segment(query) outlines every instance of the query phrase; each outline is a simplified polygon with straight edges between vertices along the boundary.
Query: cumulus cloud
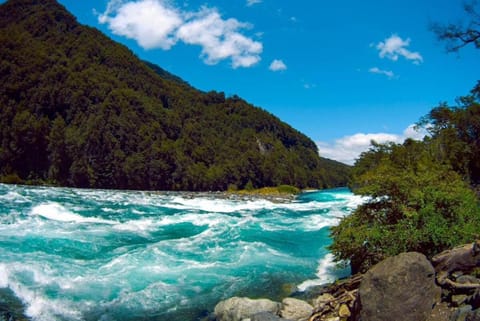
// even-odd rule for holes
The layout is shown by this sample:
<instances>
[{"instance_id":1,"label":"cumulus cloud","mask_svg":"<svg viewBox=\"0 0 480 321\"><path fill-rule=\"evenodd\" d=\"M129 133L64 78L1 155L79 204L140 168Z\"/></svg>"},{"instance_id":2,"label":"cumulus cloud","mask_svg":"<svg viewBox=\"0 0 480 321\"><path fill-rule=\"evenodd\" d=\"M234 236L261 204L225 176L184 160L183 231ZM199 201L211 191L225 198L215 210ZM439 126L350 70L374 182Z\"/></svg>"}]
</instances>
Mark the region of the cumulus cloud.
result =
<instances>
[{"instance_id":1,"label":"cumulus cloud","mask_svg":"<svg viewBox=\"0 0 480 321\"><path fill-rule=\"evenodd\" d=\"M249 28L248 24L242 23L235 19L223 20L216 9L204 8L202 10L191 15L191 19L182 25L177 31L177 37L187 44L201 45L202 49L202 56L205 62L209 64L215 64L224 59L231 58L233 67L249 67L257 63L260 59L260 54L263 49L262 44L251 39L239 33L238 30L244 28Z\"/></svg>"},{"instance_id":2,"label":"cumulus cloud","mask_svg":"<svg viewBox=\"0 0 480 321\"><path fill-rule=\"evenodd\" d=\"M166 50L171 48L177 41L174 32L183 22L180 12L158 1L152 0L145 0L138 2L131 2L123 3L120 1L112 1L108 4L107 9L103 14L98 17L100 23L106 23L114 34L124 36L128 38L136 40L141 47L148 49L159 47ZM114 14L114 16L109 15Z\"/></svg>"},{"instance_id":3,"label":"cumulus cloud","mask_svg":"<svg viewBox=\"0 0 480 321\"><path fill-rule=\"evenodd\" d=\"M387 76L390 80L391 79L395 78L395 73L394 75L393 71L387 70L383 70L377 67L372 67L374 68L370 68L369 71L371 73L383 75Z\"/></svg>"},{"instance_id":4,"label":"cumulus cloud","mask_svg":"<svg viewBox=\"0 0 480 321\"><path fill-rule=\"evenodd\" d=\"M196 12L189 12L173 7L164 0L143 0L137 1L111 0L108 4L106 11L98 16L98 21L103 24L107 24L109 29L114 33L135 40L142 47L146 49L160 48L166 50L170 49L179 41L191 45L197 45L201 47L201 57L206 64L215 64L223 60L230 59L233 68L244 67L249 67L259 62L263 47L262 43L254 40L242 34L241 30L252 28L249 24L241 22L233 18L223 19L217 9L204 7Z\"/></svg>"},{"instance_id":5,"label":"cumulus cloud","mask_svg":"<svg viewBox=\"0 0 480 321\"><path fill-rule=\"evenodd\" d=\"M262 0L247 0L247 6L252 6L254 5L262 2Z\"/></svg>"},{"instance_id":6,"label":"cumulus cloud","mask_svg":"<svg viewBox=\"0 0 480 321\"><path fill-rule=\"evenodd\" d=\"M341 138L336 140L332 143L322 142L317 142L317 146L319 147L319 152L321 156L335 160L347 164L352 165L362 152L366 151L370 148L372 139L373 140L378 143L388 143L386 142L402 143L405 139L409 138L417 140L421 140L428 134L424 129L417 130L414 125L409 125L401 135L385 133L373 133L367 134L363 133L359 133Z\"/></svg>"},{"instance_id":7,"label":"cumulus cloud","mask_svg":"<svg viewBox=\"0 0 480 321\"><path fill-rule=\"evenodd\" d=\"M269 67L270 70L273 71L282 71L287 69L287 67L285 63L281 60L276 59L274 60L273 60Z\"/></svg>"},{"instance_id":8,"label":"cumulus cloud","mask_svg":"<svg viewBox=\"0 0 480 321\"><path fill-rule=\"evenodd\" d=\"M405 40L395 34L394 34L383 41L378 43L375 48L379 50L379 56L382 58L387 58L396 62L400 57L404 57L405 59L413 61L413 63L418 64L423 62L423 58L419 52L413 52L407 49L410 44L410 37Z\"/></svg>"}]
</instances>

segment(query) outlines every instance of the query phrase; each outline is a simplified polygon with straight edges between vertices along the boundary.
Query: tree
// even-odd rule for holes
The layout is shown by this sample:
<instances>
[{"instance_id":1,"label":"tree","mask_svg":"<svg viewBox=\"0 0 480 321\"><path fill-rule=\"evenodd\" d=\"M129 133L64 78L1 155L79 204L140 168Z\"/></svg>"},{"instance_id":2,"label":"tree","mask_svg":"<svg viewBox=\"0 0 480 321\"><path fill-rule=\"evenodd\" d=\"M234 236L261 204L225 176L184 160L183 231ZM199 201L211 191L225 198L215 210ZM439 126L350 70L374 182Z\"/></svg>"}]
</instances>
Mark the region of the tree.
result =
<instances>
[{"instance_id":1,"label":"tree","mask_svg":"<svg viewBox=\"0 0 480 321\"><path fill-rule=\"evenodd\" d=\"M443 104L431 110L429 114L422 118L418 125L425 127L430 132L431 138L431 145L435 145L434 149L436 154L437 161L445 163L450 166L467 181L474 186L480 184L480 142L478 138L480 135L480 104L478 101L479 96L477 91L478 85L472 90L471 95L463 96L458 99L458 106L453 107Z\"/></svg>"},{"instance_id":2,"label":"tree","mask_svg":"<svg viewBox=\"0 0 480 321\"><path fill-rule=\"evenodd\" d=\"M332 228L331 235L334 241L330 248L338 260L350 260L353 272L365 271L372 265L387 257L407 251L418 251L430 257L453 246L471 241L480 227L480 212L476 195L465 181L446 164L439 163L433 156L432 150L435 146L428 142L419 142L408 140L402 145L376 145L369 151L363 154L357 163L362 166L356 172L354 182L357 187L356 192L369 198L367 202L356 209L352 215L343 219L339 225Z\"/></svg>"},{"instance_id":3,"label":"tree","mask_svg":"<svg viewBox=\"0 0 480 321\"><path fill-rule=\"evenodd\" d=\"M48 175L48 179L59 184L66 184L68 175L68 170L70 163L68 159L65 138L65 133L66 125L64 120L61 116L57 116L52 123L52 127L48 136L48 144L47 149L49 156L50 167L49 168Z\"/></svg>"},{"instance_id":4,"label":"tree","mask_svg":"<svg viewBox=\"0 0 480 321\"><path fill-rule=\"evenodd\" d=\"M455 24L451 23L449 24L433 23L431 26L432 31L436 34L439 40L446 41L446 46L447 52L456 52L460 49L472 43L476 48L480 48L480 9L477 0L473 0L464 4L464 9L470 19L467 24Z\"/></svg>"}]
</instances>

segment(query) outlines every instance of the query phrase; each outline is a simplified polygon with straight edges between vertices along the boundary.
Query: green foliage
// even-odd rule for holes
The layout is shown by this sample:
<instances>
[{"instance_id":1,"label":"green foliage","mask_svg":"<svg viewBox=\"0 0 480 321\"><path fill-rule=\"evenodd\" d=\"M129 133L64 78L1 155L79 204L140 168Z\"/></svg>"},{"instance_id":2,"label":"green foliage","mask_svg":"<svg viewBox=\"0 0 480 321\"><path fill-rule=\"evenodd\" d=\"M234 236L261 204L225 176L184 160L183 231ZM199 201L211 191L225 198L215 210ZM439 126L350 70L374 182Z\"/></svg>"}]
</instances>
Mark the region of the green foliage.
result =
<instances>
[{"instance_id":1,"label":"green foliage","mask_svg":"<svg viewBox=\"0 0 480 321\"><path fill-rule=\"evenodd\" d=\"M274 116L249 104L237 96L226 98L223 93L198 91L179 78L152 64L139 60L127 48L108 39L97 30L78 24L75 18L55 1L10 0L0 6L0 122L0 175L4 177L15 174L23 181L48 181L56 184L82 187L172 190L226 190L228 186L253 187L288 185L319 188L344 185L348 172L347 166L320 159L314 142Z\"/></svg>"},{"instance_id":2,"label":"green foliage","mask_svg":"<svg viewBox=\"0 0 480 321\"><path fill-rule=\"evenodd\" d=\"M449 107L445 103L435 108L426 116L420 121L420 125L427 127L432 136L431 144L434 144L436 153L435 158L439 161L447 163L466 180L473 185L480 185L480 139L480 104L478 100L480 97L480 83L472 90L471 95L458 98L459 106L453 107Z\"/></svg>"},{"instance_id":3,"label":"green foliage","mask_svg":"<svg viewBox=\"0 0 480 321\"><path fill-rule=\"evenodd\" d=\"M352 187L355 192L368 197L369 201L358 207L352 215L343 219L337 227L333 227L331 233L334 241L330 248L338 260L350 260L354 272L363 271L383 258L407 251L417 251L430 256L456 245L473 241L480 228L480 211L477 197L470 184L478 184L480 150L478 140L480 132L480 108L473 95L459 99L465 105L453 108L442 105L434 109L419 123L427 127L432 135L421 142L406 140L404 144L377 144L373 142L371 149L361 155L352 172Z\"/></svg>"},{"instance_id":4,"label":"green foliage","mask_svg":"<svg viewBox=\"0 0 480 321\"><path fill-rule=\"evenodd\" d=\"M282 197L289 196L287 197L293 196L300 193L302 191L298 188L293 186L287 185L282 185L275 187L264 187L255 189L249 182L245 188L241 190L235 189L228 189L228 192L235 194L244 195L260 196L273 197Z\"/></svg>"},{"instance_id":5,"label":"green foliage","mask_svg":"<svg viewBox=\"0 0 480 321\"><path fill-rule=\"evenodd\" d=\"M277 189L279 193L292 194L299 194L300 192L300 190L296 187L288 185L281 185L277 187Z\"/></svg>"},{"instance_id":6,"label":"green foliage","mask_svg":"<svg viewBox=\"0 0 480 321\"><path fill-rule=\"evenodd\" d=\"M253 191L254 189L254 188L253 184L251 180L249 180L245 186L244 189L247 191Z\"/></svg>"}]
</instances>

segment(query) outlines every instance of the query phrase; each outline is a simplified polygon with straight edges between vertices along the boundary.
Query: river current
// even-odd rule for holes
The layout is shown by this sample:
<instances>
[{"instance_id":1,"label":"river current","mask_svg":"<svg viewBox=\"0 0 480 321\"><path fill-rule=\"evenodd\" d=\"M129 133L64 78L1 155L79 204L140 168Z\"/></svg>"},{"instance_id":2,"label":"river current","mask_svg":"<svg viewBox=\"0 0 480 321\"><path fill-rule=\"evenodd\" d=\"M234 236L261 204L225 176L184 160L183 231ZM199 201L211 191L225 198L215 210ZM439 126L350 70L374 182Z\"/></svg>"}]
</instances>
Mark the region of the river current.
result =
<instances>
[{"instance_id":1,"label":"river current","mask_svg":"<svg viewBox=\"0 0 480 321\"><path fill-rule=\"evenodd\" d=\"M304 193L291 202L273 202L268 200L231 197L216 193L207 194L75 189L8 185L0 184L0 310L13 296L21 301L25 315L35 321L75 320L98 321L127 321L150 320L195 321L211 312L218 301L233 296L267 297L277 299L293 289L304 290L309 286L326 283L350 272L336 268L326 247L331 242L328 230L363 201L345 188Z\"/></svg>"}]
</instances>

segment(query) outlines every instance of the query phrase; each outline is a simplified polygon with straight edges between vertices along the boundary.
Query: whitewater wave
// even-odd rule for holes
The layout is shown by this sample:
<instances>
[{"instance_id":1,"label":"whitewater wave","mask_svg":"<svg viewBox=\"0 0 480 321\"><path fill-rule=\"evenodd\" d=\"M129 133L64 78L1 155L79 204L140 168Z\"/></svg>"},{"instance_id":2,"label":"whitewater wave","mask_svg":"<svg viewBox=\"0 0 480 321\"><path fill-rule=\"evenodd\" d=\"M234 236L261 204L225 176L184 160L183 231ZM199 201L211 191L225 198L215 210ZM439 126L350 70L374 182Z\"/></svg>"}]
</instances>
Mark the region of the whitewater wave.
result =
<instances>
[{"instance_id":1,"label":"whitewater wave","mask_svg":"<svg viewBox=\"0 0 480 321\"><path fill-rule=\"evenodd\" d=\"M14 191L10 191L3 195L0 195L0 201L10 202L21 203L26 203L30 202L30 199L27 197L18 193L19 192Z\"/></svg>"},{"instance_id":2,"label":"whitewater wave","mask_svg":"<svg viewBox=\"0 0 480 321\"><path fill-rule=\"evenodd\" d=\"M180 197L174 197L170 203L165 205L167 207L184 210L195 210L205 212L230 213L248 211L253 211L263 209L270 209L274 207L274 203L267 200L241 201L236 201L224 199L197 198L193 199Z\"/></svg>"},{"instance_id":3,"label":"whitewater wave","mask_svg":"<svg viewBox=\"0 0 480 321\"><path fill-rule=\"evenodd\" d=\"M316 286L324 285L333 282L340 277L345 277L350 275L350 269L348 268L341 269L337 268L337 264L335 263L333 254L329 253L319 260L316 274L317 278L307 280L303 282L297 286L298 290L302 292L306 291L308 288Z\"/></svg>"},{"instance_id":4,"label":"whitewater wave","mask_svg":"<svg viewBox=\"0 0 480 321\"><path fill-rule=\"evenodd\" d=\"M0 288L8 288L26 305L25 314L29 317L36 321L49 321L58 319L60 315L62 319L75 320L81 320L81 311L72 308L72 302L67 300L57 299L52 300L40 292L34 289L41 285L46 285L50 286L55 283L52 278L45 276L41 268L33 264L25 265L16 263L8 264L0 263ZM24 275L32 275L35 287L30 286L21 281Z\"/></svg>"},{"instance_id":5,"label":"whitewater wave","mask_svg":"<svg viewBox=\"0 0 480 321\"><path fill-rule=\"evenodd\" d=\"M54 221L62 222L85 223L91 223L108 224L112 225L117 223L117 222L94 217L85 217L75 213L71 212L61 205L57 203L45 203L33 207L30 213L32 215L40 216L46 219Z\"/></svg>"}]
</instances>

